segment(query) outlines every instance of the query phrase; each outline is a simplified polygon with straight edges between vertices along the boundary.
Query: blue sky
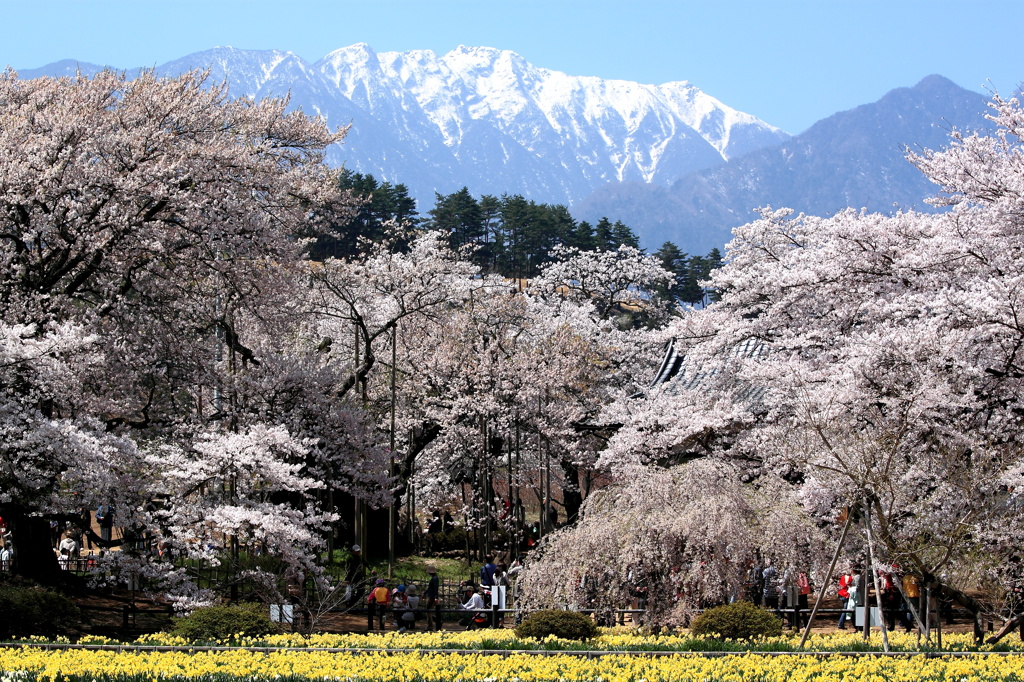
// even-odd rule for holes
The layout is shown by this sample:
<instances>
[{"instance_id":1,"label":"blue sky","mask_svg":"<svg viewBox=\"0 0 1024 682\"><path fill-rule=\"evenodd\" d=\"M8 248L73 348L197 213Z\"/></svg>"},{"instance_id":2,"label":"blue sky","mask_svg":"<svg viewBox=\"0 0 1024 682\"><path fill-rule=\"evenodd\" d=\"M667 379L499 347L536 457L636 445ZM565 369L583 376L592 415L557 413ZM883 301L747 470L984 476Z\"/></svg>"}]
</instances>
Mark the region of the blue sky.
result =
<instances>
[{"instance_id":1,"label":"blue sky","mask_svg":"<svg viewBox=\"0 0 1024 682\"><path fill-rule=\"evenodd\" d=\"M31 69L65 58L120 67L153 66L215 46L288 50L311 62L340 47L363 41L378 51L429 49L442 54L464 43L514 50L537 66L570 73L653 83L687 80L727 104L795 133L830 114L876 100L892 88L912 85L928 74L939 73L966 88L984 92L987 81L1007 95L1024 79L1024 60L1020 46L1019 0L703 0L376 0L317 2L306 0L130 0L95 1L0 0L0 13L6 30L0 42L0 65Z\"/></svg>"}]
</instances>

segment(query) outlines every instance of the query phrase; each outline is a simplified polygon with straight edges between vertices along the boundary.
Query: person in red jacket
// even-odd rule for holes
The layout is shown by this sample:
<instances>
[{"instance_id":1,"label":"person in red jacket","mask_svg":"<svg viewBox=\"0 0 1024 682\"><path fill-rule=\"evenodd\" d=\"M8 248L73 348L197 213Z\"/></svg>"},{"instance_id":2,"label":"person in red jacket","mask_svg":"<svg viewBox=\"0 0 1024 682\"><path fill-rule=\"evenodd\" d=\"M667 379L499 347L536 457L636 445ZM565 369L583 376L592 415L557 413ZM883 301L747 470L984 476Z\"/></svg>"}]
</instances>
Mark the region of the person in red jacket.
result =
<instances>
[{"instance_id":1,"label":"person in red jacket","mask_svg":"<svg viewBox=\"0 0 1024 682\"><path fill-rule=\"evenodd\" d=\"M845 609L852 608L851 603L851 596L850 589L853 583L853 577L848 569L839 577L838 584L838 595L840 598L841 607L845 610L839 616L838 629L845 629L845 623L848 615Z\"/></svg>"}]
</instances>

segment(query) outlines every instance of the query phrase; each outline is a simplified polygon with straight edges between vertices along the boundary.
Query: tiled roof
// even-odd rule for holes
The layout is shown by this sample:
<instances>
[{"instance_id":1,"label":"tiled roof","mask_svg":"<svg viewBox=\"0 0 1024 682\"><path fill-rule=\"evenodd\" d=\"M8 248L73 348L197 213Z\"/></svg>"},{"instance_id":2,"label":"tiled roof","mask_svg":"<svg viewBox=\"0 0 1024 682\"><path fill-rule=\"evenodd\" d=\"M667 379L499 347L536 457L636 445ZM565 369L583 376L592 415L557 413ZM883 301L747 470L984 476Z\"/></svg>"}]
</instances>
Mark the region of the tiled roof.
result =
<instances>
[{"instance_id":1,"label":"tiled roof","mask_svg":"<svg viewBox=\"0 0 1024 682\"><path fill-rule=\"evenodd\" d=\"M664 390L672 394L678 394L688 391L699 391L703 385L711 382L721 372L722 362L705 362L698 364L679 349L676 339L672 339L667 346L664 358L660 368L649 386L649 391L664 385ZM768 345L760 339L748 338L736 345L731 354L734 359L762 359L768 355ZM767 387L743 382L737 382L734 398L738 402L754 405L761 403L767 391Z\"/></svg>"}]
</instances>

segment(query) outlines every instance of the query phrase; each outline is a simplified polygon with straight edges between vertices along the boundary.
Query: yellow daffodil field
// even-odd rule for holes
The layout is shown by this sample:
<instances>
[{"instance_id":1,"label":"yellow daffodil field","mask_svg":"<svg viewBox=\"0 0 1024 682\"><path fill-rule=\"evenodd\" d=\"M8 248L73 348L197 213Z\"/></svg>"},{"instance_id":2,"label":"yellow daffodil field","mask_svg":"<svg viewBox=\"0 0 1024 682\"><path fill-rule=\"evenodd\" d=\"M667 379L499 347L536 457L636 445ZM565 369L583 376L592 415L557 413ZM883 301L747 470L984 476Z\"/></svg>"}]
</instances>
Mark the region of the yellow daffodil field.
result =
<instances>
[{"instance_id":1,"label":"yellow daffodil field","mask_svg":"<svg viewBox=\"0 0 1024 682\"><path fill-rule=\"evenodd\" d=\"M45 648L34 642L0 648L0 682L148 682L198 680L205 682L328 680L332 682L444 682L499 681L619 682L695 681L708 682L838 680L846 682L877 682L882 680L979 682L997 680L1024 682L1024 656L1007 648L1022 649L1019 642L1001 646L999 652L956 653L903 653L891 656L849 652L849 647L861 641L859 635L844 633L812 636L808 654L770 653L674 653L673 646L691 638L610 632L586 644L587 652L549 650L568 643L552 639L532 642L539 651L518 651L512 648L518 641L510 630L476 632L361 635L276 636L252 642L233 640L224 647L191 648L167 635L150 636L131 646L113 646L97 638L83 640L92 648ZM962 652L973 647L969 635L946 635L943 648ZM916 637L895 633L892 638L894 649L912 650ZM773 643L778 650L794 648L798 638L782 637ZM875 633L871 646L881 645Z\"/></svg>"},{"instance_id":2,"label":"yellow daffodil field","mask_svg":"<svg viewBox=\"0 0 1024 682\"><path fill-rule=\"evenodd\" d=\"M709 637L695 637L688 634L644 634L633 628L603 628L601 637L584 642L549 637L542 640L518 638L513 629L482 629L469 631L356 633L303 635L285 634L256 638L237 638L218 643L226 646L334 649L521 650L636 652L677 652L732 651L744 653L751 649L761 652L797 651L801 634L790 633L777 637L759 639L754 643L720 640ZM882 651L882 640L877 630L866 643L859 632L836 631L811 635L803 650L813 652L849 652ZM1024 652L1024 645L1017 636L1006 637L999 645L976 645L970 633L943 633L942 652ZM888 632L890 648L897 652L936 651L936 638L934 634L930 646L914 633ZM168 633L159 633L140 637L136 645L188 646L192 643ZM81 643L107 644L112 641L100 638L84 638Z\"/></svg>"},{"instance_id":3,"label":"yellow daffodil field","mask_svg":"<svg viewBox=\"0 0 1024 682\"><path fill-rule=\"evenodd\" d=\"M355 682L438 682L487 680L622 682L685 680L799 682L805 680L884 681L954 680L958 682L1024 679L1024 661L1020 657L976 655L954 658L851 656L772 656L745 654L711 658L699 655L676 654L656 657L614 654L591 658L563 654L546 656L519 653L503 656L474 653L466 655L436 652L366 653L342 653L299 651L252 652L247 650L190 652L43 651L25 648L5 650L0 656L3 682L120 680L142 682L161 680L294 680L301 679Z\"/></svg>"}]
</instances>

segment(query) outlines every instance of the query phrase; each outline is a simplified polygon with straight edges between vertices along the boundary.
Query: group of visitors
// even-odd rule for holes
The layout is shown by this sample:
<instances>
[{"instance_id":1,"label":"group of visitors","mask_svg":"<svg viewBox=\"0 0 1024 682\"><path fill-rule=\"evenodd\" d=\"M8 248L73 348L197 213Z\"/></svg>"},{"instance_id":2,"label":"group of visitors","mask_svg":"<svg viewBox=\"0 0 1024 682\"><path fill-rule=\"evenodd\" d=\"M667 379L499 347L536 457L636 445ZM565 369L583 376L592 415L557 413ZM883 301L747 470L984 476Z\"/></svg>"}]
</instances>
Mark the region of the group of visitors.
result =
<instances>
[{"instance_id":1,"label":"group of visitors","mask_svg":"<svg viewBox=\"0 0 1024 682\"><path fill-rule=\"evenodd\" d=\"M897 564L877 570L878 592L874 603L881 608L881 615L888 630L894 630L897 625L902 625L908 633L913 627L913 617L909 606L912 602L920 615L924 612L923 595L917 575L901 572ZM846 629L850 613L868 603L869 592L875 588L874 577L859 563L854 563L841 573L837 580L839 597L844 610L840 615L837 626L841 629ZM937 612L933 608L928 611Z\"/></svg>"},{"instance_id":2,"label":"group of visitors","mask_svg":"<svg viewBox=\"0 0 1024 682\"><path fill-rule=\"evenodd\" d=\"M4 517L0 517L0 571L7 571L11 569L11 564L13 560L13 545L12 536L3 518Z\"/></svg>"},{"instance_id":3,"label":"group of visitors","mask_svg":"<svg viewBox=\"0 0 1024 682\"><path fill-rule=\"evenodd\" d=\"M400 632L415 630L417 621L424 618L427 631L442 629L439 610L439 581L435 566L427 566L430 579L422 597L416 584L399 584L391 590L383 578L376 579L366 601L368 608L368 630L373 630L375 621L380 630L385 630L389 614L391 618L391 625Z\"/></svg>"},{"instance_id":4,"label":"group of visitors","mask_svg":"<svg viewBox=\"0 0 1024 682\"><path fill-rule=\"evenodd\" d=\"M470 580L464 581L460 586L463 602L460 609L470 612L460 620L469 627L480 626L490 621L490 610L495 606L503 607L499 591L512 587L511 578L522 569L522 565L516 559L509 568L503 563L495 563L494 555L487 555L479 572L479 585ZM503 615L499 612L498 617L499 621L503 620Z\"/></svg>"},{"instance_id":5,"label":"group of visitors","mask_svg":"<svg viewBox=\"0 0 1024 682\"><path fill-rule=\"evenodd\" d=\"M806 625L809 617L809 596L814 588L807 572L798 567L787 566L780 572L768 558L763 566L754 561L749 563L745 583L746 598L755 604L773 610L786 617L790 626L797 629ZM877 595L870 602L880 608L880 615L889 631L901 625L908 632L913 628L913 615L909 605L913 603L919 614L924 613L923 594L917 577L909 573L903 573L897 565L880 568L877 573ZM868 595L875 592L874 576L859 563L855 562L850 564L835 578L841 609L837 624L838 629L846 629L856 609L868 604ZM935 614L943 605L939 604L930 611Z\"/></svg>"},{"instance_id":6,"label":"group of visitors","mask_svg":"<svg viewBox=\"0 0 1024 682\"><path fill-rule=\"evenodd\" d=\"M763 567L755 561L750 562L745 583L746 595L747 599L755 604L781 613L783 609L787 610L789 623L792 628L799 628L806 624L808 616L808 600L813 588L809 575L805 570L789 565L780 573L770 559L766 559Z\"/></svg>"},{"instance_id":7,"label":"group of visitors","mask_svg":"<svg viewBox=\"0 0 1024 682\"><path fill-rule=\"evenodd\" d=\"M50 527L52 547L60 566L63 570L78 570L95 564L96 556L92 539L94 536L82 529L58 520L51 520ZM115 513L113 505L102 504L94 512L95 522L100 531L99 535L104 545L112 540ZM98 552L102 556L104 551L101 545ZM83 556L87 544L88 554Z\"/></svg>"},{"instance_id":8,"label":"group of visitors","mask_svg":"<svg viewBox=\"0 0 1024 682\"><path fill-rule=\"evenodd\" d=\"M504 562L496 563L494 555L486 555L484 564L480 570L480 585L489 588L494 586L507 587L511 585L510 578L520 571L522 567L518 560L514 560L511 569Z\"/></svg>"},{"instance_id":9,"label":"group of visitors","mask_svg":"<svg viewBox=\"0 0 1024 682\"><path fill-rule=\"evenodd\" d=\"M70 530L65 532L55 549L60 566L64 570L69 570L76 568L75 564L81 557L81 550L80 535L74 531Z\"/></svg>"}]
</instances>

